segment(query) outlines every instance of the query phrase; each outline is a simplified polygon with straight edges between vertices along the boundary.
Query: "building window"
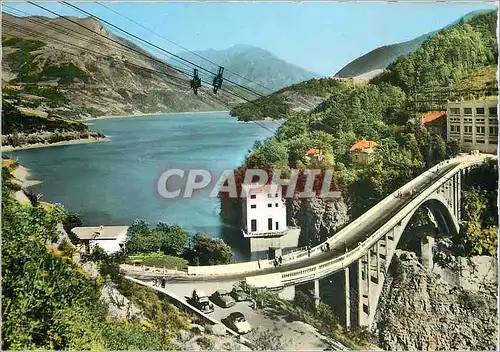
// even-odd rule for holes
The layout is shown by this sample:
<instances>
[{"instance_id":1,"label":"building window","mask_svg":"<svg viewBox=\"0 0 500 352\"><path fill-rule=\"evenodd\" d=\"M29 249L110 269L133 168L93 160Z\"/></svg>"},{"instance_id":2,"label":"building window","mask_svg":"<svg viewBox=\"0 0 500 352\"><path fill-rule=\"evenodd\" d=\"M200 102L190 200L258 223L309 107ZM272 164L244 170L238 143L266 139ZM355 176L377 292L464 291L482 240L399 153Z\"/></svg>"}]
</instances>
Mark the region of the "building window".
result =
<instances>
[{"instance_id":1,"label":"building window","mask_svg":"<svg viewBox=\"0 0 500 352\"><path fill-rule=\"evenodd\" d=\"M497 116L497 107L490 107L489 110L489 115L492 116Z\"/></svg>"},{"instance_id":2,"label":"building window","mask_svg":"<svg viewBox=\"0 0 500 352\"><path fill-rule=\"evenodd\" d=\"M458 132L456 133L460 132L460 126L451 125L450 127L450 131L453 132Z\"/></svg>"},{"instance_id":3,"label":"building window","mask_svg":"<svg viewBox=\"0 0 500 352\"><path fill-rule=\"evenodd\" d=\"M278 207L278 203L275 203L275 207Z\"/></svg>"},{"instance_id":4,"label":"building window","mask_svg":"<svg viewBox=\"0 0 500 352\"><path fill-rule=\"evenodd\" d=\"M268 207L271 208L272 207L272 203L268 203Z\"/></svg>"},{"instance_id":5,"label":"building window","mask_svg":"<svg viewBox=\"0 0 500 352\"><path fill-rule=\"evenodd\" d=\"M276 193L275 196L275 198L278 198L278 193Z\"/></svg>"},{"instance_id":6,"label":"building window","mask_svg":"<svg viewBox=\"0 0 500 352\"><path fill-rule=\"evenodd\" d=\"M254 204L252 204L251 207L251 209L256 209L256 205Z\"/></svg>"},{"instance_id":7,"label":"building window","mask_svg":"<svg viewBox=\"0 0 500 352\"><path fill-rule=\"evenodd\" d=\"M476 124L484 124L485 120L484 118L477 118L476 120Z\"/></svg>"},{"instance_id":8,"label":"building window","mask_svg":"<svg viewBox=\"0 0 500 352\"><path fill-rule=\"evenodd\" d=\"M279 222L275 222L275 230L279 230Z\"/></svg>"},{"instance_id":9,"label":"building window","mask_svg":"<svg viewBox=\"0 0 500 352\"><path fill-rule=\"evenodd\" d=\"M450 108L450 113L456 115L460 115L460 108Z\"/></svg>"},{"instance_id":10,"label":"building window","mask_svg":"<svg viewBox=\"0 0 500 352\"><path fill-rule=\"evenodd\" d=\"M495 125L498 124L498 120L496 119L489 119L489 123L490 125L495 124Z\"/></svg>"},{"instance_id":11,"label":"building window","mask_svg":"<svg viewBox=\"0 0 500 352\"><path fill-rule=\"evenodd\" d=\"M496 135L494 136L498 135L498 126L492 126L494 127L489 127L489 131L490 135Z\"/></svg>"},{"instance_id":12,"label":"building window","mask_svg":"<svg viewBox=\"0 0 500 352\"><path fill-rule=\"evenodd\" d=\"M485 108L476 108L476 114L479 115L484 115L485 110L483 109Z\"/></svg>"},{"instance_id":13,"label":"building window","mask_svg":"<svg viewBox=\"0 0 500 352\"><path fill-rule=\"evenodd\" d=\"M472 139L468 138L464 138L464 142L467 143L472 143Z\"/></svg>"},{"instance_id":14,"label":"building window","mask_svg":"<svg viewBox=\"0 0 500 352\"><path fill-rule=\"evenodd\" d=\"M472 133L472 126L464 126L464 133Z\"/></svg>"},{"instance_id":15,"label":"building window","mask_svg":"<svg viewBox=\"0 0 500 352\"><path fill-rule=\"evenodd\" d=\"M472 108L464 108L464 115L472 115Z\"/></svg>"},{"instance_id":16,"label":"building window","mask_svg":"<svg viewBox=\"0 0 500 352\"><path fill-rule=\"evenodd\" d=\"M251 231L253 232L257 231L257 221L256 219L252 219L251 222Z\"/></svg>"},{"instance_id":17,"label":"building window","mask_svg":"<svg viewBox=\"0 0 500 352\"><path fill-rule=\"evenodd\" d=\"M483 126L477 126L476 128L476 132L479 134L484 134L485 132L485 127Z\"/></svg>"},{"instance_id":18,"label":"building window","mask_svg":"<svg viewBox=\"0 0 500 352\"><path fill-rule=\"evenodd\" d=\"M252 199L256 199L256 195L250 195L251 200Z\"/></svg>"},{"instance_id":19,"label":"building window","mask_svg":"<svg viewBox=\"0 0 500 352\"><path fill-rule=\"evenodd\" d=\"M476 143L480 144L484 144L486 142L484 140L478 139L477 138Z\"/></svg>"},{"instance_id":20,"label":"building window","mask_svg":"<svg viewBox=\"0 0 500 352\"><path fill-rule=\"evenodd\" d=\"M498 140L497 139L493 139L488 142L491 144L497 144L498 142Z\"/></svg>"},{"instance_id":21,"label":"building window","mask_svg":"<svg viewBox=\"0 0 500 352\"><path fill-rule=\"evenodd\" d=\"M273 220L272 218L268 218L268 230L272 230L272 224Z\"/></svg>"},{"instance_id":22,"label":"building window","mask_svg":"<svg viewBox=\"0 0 500 352\"><path fill-rule=\"evenodd\" d=\"M268 192L268 198L273 198L272 194L269 194Z\"/></svg>"}]
</instances>

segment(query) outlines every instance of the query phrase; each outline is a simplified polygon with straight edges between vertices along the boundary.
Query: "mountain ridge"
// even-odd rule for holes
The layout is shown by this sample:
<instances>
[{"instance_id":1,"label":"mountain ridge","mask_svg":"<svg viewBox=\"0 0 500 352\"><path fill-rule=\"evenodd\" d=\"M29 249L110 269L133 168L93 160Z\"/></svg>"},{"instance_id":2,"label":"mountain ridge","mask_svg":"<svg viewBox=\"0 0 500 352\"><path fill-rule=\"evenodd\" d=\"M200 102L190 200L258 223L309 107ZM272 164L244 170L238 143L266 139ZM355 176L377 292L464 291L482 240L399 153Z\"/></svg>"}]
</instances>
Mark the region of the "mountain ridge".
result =
<instances>
[{"instance_id":1,"label":"mountain ridge","mask_svg":"<svg viewBox=\"0 0 500 352\"><path fill-rule=\"evenodd\" d=\"M290 63L285 60L280 58L275 54L263 48L248 44L236 44L224 49L215 49L211 48L204 50L197 50L192 52L184 51L177 54L184 57L197 64L210 67L212 71L216 71L219 65L225 68L224 76L237 83L247 85L253 89L261 92L267 94L271 91L275 91L287 86L298 83L313 78L317 78L322 77L318 74L307 70L295 64ZM215 63L216 65L198 57L201 56ZM254 82L252 82L240 77L241 76L245 77ZM228 71L237 72L237 76Z\"/></svg>"},{"instance_id":2,"label":"mountain ridge","mask_svg":"<svg viewBox=\"0 0 500 352\"><path fill-rule=\"evenodd\" d=\"M347 78L362 75L371 71L380 69L384 69L399 58L397 57L409 55L414 52L428 39L443 29L451 27L463 21L467 21L477 15L494 11L489 9L483 9L470 12L447 25L439 29L426 33L407 41L391 44L384 45L376 48L351 61L336 73L334 77Z\"/></svg>"}]
</instances>

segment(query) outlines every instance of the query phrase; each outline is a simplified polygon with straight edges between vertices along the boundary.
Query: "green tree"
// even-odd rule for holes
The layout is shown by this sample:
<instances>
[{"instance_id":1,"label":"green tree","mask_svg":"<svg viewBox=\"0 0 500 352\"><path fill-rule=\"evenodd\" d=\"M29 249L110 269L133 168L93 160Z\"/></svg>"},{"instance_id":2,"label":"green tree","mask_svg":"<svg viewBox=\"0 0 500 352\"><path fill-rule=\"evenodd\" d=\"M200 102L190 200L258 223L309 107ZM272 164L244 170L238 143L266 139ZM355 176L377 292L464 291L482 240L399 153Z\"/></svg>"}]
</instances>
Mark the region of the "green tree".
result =
<instances>
[{"instance_id":1,"label":"green tree","mask_svg":"<svg viewBox=\"0 0 500 352\"><path fill-rule=\"evenodd\" d=\"M182 254L189 243L190 234L182 229L179 225L175 225L171 226L167 224L160 222L157 226L152 232L161 239L162 243L162 250L165 254L178 256Z\"/></svg>"},{"instance_id":2,"label":"green tree","mask_svg":"<svg viewBox=\"0 0 500 352\"><path fill-rule=\"evenodd\" d=\"M192 257L190 258L191 262L201 265L210 265L227 264L231 263L232 255L231 248L221 240L211 238L203 234L197 233L192 240Z\"/></svg>"}]
</instances>

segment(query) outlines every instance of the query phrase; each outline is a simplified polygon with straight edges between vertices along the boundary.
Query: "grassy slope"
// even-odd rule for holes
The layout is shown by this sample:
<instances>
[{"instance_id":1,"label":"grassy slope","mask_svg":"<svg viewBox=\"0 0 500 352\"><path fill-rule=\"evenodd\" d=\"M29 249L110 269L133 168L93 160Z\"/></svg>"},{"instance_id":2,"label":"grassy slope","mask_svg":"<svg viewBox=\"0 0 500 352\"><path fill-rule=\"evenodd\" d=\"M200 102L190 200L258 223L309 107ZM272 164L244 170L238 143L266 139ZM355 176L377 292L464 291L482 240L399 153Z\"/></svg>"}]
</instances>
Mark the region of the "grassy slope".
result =
<instances>
[{"instance_id":1,"label":"grassy slope","mask_svg":"<svg viewBox=\"0 0 500 352\"><path fill-rule=\"evenodd\" d=\"M436 32L432 32L418 37L412 40L401 43L388 45L377 48L354 60L345 66L334 75L337 77L344 78L357 76L377 69L383 69L393 62L400 56L410 54L419 48L421 44Z\"/></svg>"}]
</instances>

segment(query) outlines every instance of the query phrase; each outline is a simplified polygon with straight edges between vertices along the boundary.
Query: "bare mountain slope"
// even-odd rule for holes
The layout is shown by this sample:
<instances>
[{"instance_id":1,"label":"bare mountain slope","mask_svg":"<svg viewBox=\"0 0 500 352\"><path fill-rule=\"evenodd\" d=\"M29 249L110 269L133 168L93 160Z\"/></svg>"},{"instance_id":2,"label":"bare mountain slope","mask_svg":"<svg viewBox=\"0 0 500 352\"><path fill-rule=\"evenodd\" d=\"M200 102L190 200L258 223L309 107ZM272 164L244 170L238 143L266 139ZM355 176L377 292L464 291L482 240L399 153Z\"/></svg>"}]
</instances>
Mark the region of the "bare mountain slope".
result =
<instances>
[{"instance_id":1,"label":"bare mountain slope","mask_svg":"<svg viewBox=\"0 0 500 352\"><path fill-rule=\"evenodd\" d=\"M22 90L26 93L37 95L46 99L38 107L51 111L55 110L58 114L73 117L107 115L121 115L141 113L219 110L225 110L241 100L220 91L215 97L210 87L202 87L197 97L190 88L189 78L165 64L141 55L139 52L153 56L128 40L111 34L100 22L90 18L70 18L79 25L60 18L53 19L42 17L16 17L3 13L2 30L2 45L4 50L2 62L3 76L3 85L12 90ZM63 97L55 102L47 91L56 92ZM126 45L131 49L122 47L106 38L115 40ZM29 83L37 83L37 89L24 85ZM91 29L99 34L92 33L81 26Z\"/></svg>"}]
</instances>

